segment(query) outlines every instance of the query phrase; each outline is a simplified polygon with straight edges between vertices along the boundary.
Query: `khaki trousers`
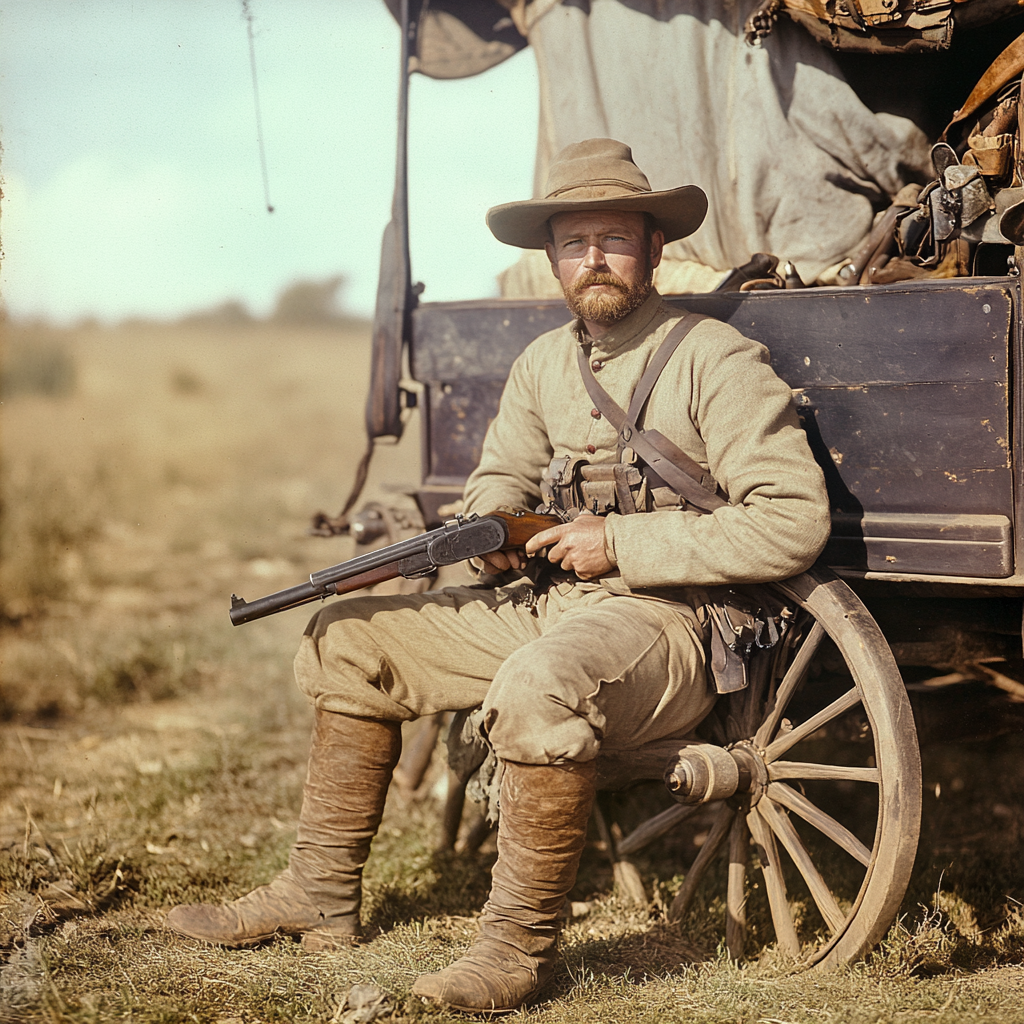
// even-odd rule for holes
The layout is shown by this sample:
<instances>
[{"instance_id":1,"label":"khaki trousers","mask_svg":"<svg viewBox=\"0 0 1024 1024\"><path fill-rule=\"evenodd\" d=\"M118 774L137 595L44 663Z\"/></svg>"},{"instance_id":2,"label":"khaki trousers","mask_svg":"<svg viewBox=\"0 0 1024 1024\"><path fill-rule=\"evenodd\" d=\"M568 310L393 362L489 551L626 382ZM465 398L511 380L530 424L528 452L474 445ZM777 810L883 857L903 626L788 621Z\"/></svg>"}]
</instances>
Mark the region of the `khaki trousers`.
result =
<instances>
[{"instance_id":1,"label":"khaki trousers","mask_svg":"<svg viewBox=\"0 0 1024 1024\"><path fill-rule=\"evenodd\" d=\"M530 592L527 583L500 589L457 587L415 595L364 596L327 605L310 621L294 663L298 686L318 709L393 721L483 705L489 740L500 758L531 764L548 764L563 760L587 761L596 757L602 745L613 750L633 750L650 741L685 736L711 710L715 695L707 681L701 632L693 610L688 605L613 593L595 584L563 583L538 596L532 607L521 599Z\"/></svg>"}]
</instances>

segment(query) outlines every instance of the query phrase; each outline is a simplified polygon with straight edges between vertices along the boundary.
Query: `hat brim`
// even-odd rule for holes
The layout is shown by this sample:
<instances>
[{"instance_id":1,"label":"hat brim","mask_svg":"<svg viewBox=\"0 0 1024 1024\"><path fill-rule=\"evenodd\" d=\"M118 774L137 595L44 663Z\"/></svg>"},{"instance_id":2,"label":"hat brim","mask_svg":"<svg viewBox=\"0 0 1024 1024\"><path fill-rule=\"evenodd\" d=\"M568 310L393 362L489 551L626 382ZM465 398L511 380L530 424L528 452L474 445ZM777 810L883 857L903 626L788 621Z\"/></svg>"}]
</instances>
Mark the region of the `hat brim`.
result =
<instances>
[{"instance_id":1,"label":"hat brim","mask_svg":"<svg viewBox=\"0 0 1024 1024\"><path fill-rule=\"evenodd\" d=\"M641 192L596 199L540 199L508 203L493 207L487 212L486 223L496 238L507 244L528 249L543 249L550 239L548 222L551 217L561 213L606 210L648 213L654 218L656 228L662 231L666 242L689 236L702 224L707 212L707 197L702 189L693 184L674 189L656 192Z\"/></svg>"}]
</instances>

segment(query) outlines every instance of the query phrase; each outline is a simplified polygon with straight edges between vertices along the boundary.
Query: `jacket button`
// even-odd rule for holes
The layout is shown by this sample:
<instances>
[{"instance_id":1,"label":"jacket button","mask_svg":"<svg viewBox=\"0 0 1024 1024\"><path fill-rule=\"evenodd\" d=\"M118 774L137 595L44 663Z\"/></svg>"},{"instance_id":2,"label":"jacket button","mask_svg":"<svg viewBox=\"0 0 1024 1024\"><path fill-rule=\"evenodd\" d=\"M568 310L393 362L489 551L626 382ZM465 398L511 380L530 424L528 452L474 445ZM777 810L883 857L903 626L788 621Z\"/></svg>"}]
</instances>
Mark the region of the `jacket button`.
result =
<instances>
[{"instance_id":1,"label":"jacket button","mask_svg":"<svg viewBox=\"0 0 1024 1024\"><path fill-rule=\"evenodd\" d=\"M599 360L595 360L591 362L591 366L594 371L600 371L603 367L603 362Z\"/></svg>"},{"instance_id":2,"label":"jacket button","mask_svg":"<svg viewBox=\"0 0 1024 1024\"><path fill-rule=\"evenodd\" d=\"M601 414L599 410L594 407L591 411L591 416L596 419L600 418Z\"/></svg>"},{"instance_id":3,"label":"jacket button","mask_svg":"<svg viewBox=\"0 0 1024 1024\"><path fill-rule=\"evenodd\" d=\"M586 447L586 451L590 454L596 453L596 446L592 444L588 444Z\"/></svg>"}]
</instances>

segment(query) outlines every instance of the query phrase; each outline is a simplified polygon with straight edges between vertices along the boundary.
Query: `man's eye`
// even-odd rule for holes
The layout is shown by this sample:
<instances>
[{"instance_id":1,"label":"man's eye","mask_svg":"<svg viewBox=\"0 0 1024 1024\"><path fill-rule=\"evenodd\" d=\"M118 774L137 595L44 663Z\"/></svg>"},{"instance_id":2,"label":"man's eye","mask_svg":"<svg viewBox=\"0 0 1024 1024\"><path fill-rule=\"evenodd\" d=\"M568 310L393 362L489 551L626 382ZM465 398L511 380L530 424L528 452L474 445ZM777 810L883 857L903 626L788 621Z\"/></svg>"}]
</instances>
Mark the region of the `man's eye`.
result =
<instances>
[{"instance_id":1,"label":"man's eye","mask_svg":"<svg viewBox=\"0 0 1024 1024\"><path fill-rule=\"evenodd\" d=\"M562 247L564 249L575 247L582 245L582 239L578 238L572 239L563 242Z\"/></svg>"}]
</instances>

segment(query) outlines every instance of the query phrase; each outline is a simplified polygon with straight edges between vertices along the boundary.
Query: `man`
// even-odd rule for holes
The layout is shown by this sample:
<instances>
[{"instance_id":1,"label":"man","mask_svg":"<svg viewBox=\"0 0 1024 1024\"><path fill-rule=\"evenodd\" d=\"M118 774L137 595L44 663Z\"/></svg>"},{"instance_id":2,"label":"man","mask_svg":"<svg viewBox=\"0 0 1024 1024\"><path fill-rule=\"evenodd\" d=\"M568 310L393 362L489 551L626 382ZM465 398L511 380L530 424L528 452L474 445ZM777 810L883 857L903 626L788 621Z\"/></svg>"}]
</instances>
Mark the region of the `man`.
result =
<instances>
[{"instance_id":1,"label":"man","mask_svg":"<svg viewBox=\"0 0 1024 1024\"><path fill-rule=\"evenodd\" d=\"M807 569L825 543L829 522L823 480L797 423L789 389L770 371L765 350L721 323L704 319L683 339L648 398L643 428L656 429L709 471L731 503L709 516L681 507L680 497L651 478L652 515L586 514L534 536L525 551L489 555L483 567L492 573L521 568L542 550L561 571L547 587L458 588L418 595L367 597L331 604L313 616L296 659L296 679L317 710L298 835L287 869L271 883L224 907L175 907L166 923L185 935L233 946L251 945L280 932L301 935L305 948L322 949L359 938L360 877L400 749L400 723L420 715L483 705L485 733L502 766L498 854L477 940L464 957L444 971L417 979L414 993L468 1012L511 1010L538 991L552 971L561 907L575 880L594 793L595 759L602 748L624 751L690 732L713 706L715 695L705 676L704 630L678 587L782 579ZM702 191L691 186L655 194L623 144L599 138L568 147L551 168L546 199L493 208L487 222L499 240L546 249L575 321L534 341L515 363L464 498L468 512L487 512L501 505L536 507L546 465L562 455L606 464L617 459L617 432L590 400L576 359L579 348L612 400L625 408L647 365L681 316L653 291L651 280L665 241L697 229L707 207Z\"/></svg>"}]
</instances>

